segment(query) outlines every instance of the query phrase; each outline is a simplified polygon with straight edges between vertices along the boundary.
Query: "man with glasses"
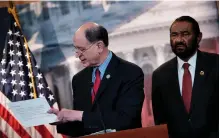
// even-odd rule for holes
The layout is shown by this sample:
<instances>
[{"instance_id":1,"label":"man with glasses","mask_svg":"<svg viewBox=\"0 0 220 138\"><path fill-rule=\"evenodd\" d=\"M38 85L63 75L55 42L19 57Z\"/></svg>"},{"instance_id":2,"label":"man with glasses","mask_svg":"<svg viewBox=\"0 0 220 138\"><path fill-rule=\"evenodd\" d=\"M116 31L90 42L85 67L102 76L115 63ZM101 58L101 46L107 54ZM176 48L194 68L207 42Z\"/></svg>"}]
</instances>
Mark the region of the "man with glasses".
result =
<instances>
[{"instance_id":1,"label":"man with glasses","mask_svg":"<svg viewBox=\"0 0 220 138\"><path fill-rule=\"evenodd\" d=\"M80 136L90 134L101 130L112 129L116 129L116 131L141 127L141 113L144 96L143 88L144 78L144 74L140 67L134 64L124 60L118 57L108 49L108 33L105 28L95 23L90 22L81 26L76 32L73 39L76 55L78 57L85 68L74 76L72 80L74 110L62 109L60 110L52 109L48 113L53 113L57 115L59 121L58 128L58 132L64 134L72 136Z\"/></svg>"}]
</instances>

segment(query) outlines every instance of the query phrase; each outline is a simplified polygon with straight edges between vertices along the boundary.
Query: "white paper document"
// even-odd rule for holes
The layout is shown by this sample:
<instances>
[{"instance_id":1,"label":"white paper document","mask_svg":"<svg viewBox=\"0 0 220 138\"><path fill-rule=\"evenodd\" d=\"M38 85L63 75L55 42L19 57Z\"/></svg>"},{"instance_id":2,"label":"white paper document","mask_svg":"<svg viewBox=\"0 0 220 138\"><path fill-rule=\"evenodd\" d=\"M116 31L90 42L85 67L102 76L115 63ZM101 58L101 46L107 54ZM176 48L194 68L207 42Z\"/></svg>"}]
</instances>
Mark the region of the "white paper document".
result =
<instances>
[{"instance_id":1,"label":"white paper document","mask_svg":"<svg viewBox=\"0 0 220 138\"><path fill-rule=\"evenodd\" d=\"M105 130L100 131L90 134L91 135L95 135L109 133L116 132L116 130L114 129L107 129ZM106 131L106 132L105 133L105 131Z\"/></svg>"},{"instance_id":2,"label":"white paper document","mask_svg":"<svg viewBox=\"0 0 220 138\"><path fill-rule=\"evenodd\" d=\"M47 112L50 108L49 104L48 103L45 98L39 98L28 100L21 101L8 103L8 105L16 119L25 127L38 126L38 125L47 124L54 122L56 122L57 117L56 115L47 113Z\"/></svg>"}]
</instances>

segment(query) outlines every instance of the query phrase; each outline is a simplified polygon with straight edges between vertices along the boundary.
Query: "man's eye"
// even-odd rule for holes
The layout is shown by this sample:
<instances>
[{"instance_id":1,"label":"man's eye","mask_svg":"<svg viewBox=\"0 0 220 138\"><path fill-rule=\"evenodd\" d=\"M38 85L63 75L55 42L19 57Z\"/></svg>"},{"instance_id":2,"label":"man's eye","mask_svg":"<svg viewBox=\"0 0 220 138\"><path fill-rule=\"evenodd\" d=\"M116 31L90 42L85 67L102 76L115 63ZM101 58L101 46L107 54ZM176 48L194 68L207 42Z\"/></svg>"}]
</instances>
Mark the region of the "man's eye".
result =
<instances>
[{"instance_id":1,"label":"man's eye","mask_svg":"<svg viewBox=\"0 0 220 138\"><path fill-rule=\"evenodd\" d=\"M76 50L80 51L84 51L84 49L79 48L75 47Z\"/></svg>"},{"instance_id":2,"label":"man's eye","mask_svg":"<svg viewBox=\"0 0 220 138\"><path fill-rule=\"evenodd\" d=\"M178 34L175 33L171 34L172 37L177 36L177 35Z\"/></svg>"},{"instance_id":3,"label":"man's eye","mask_svg":"<svg viewBox=\"0 0 220 138\"><path fill-rule=\"evenodd\" d=\"M187 36L189 35L189 33L185 33L182 35Z\"/></svg>"}]
</instances>

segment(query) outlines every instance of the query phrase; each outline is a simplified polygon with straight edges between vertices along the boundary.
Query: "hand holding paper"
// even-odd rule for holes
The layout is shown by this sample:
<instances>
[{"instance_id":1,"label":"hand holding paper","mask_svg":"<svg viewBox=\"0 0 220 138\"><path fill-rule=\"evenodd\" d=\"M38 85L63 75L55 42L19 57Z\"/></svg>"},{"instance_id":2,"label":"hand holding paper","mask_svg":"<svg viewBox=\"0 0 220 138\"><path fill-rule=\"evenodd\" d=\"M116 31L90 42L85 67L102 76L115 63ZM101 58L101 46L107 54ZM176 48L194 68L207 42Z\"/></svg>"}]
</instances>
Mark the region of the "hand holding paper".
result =
<instances>
[{"instance_id":1,"label":"hand holding paper","mask_svg":"<svg viewBox=\"0 0 220 138\"><path fill-rule=\"evenodd\" d=\"M70 121L82 121L82 117L83 111L72 110L66 109L61 109L60 111L57 109L51 109L47 112L49 113L57 115L57 120L61 122L58 123L62 122L64 123ZM55 122L54 124L56 124Z\"/></svg>"},{"instance_id":2,"label":"hand holding paper","mask_svg":"<svg viewBox=\"0 0 220 138\"><path fill-rule=\"evenodd\" d=\"M9 107L13 113L16 119L25 127L37 126L39 125L52 123L57 121L57 116L53 114L48 114L47 112L50 108L49 104L48 103L45 98L38 98L34 99L28 100L16 102L12 102L8 104Z\"/></svg>"}]
</instances>

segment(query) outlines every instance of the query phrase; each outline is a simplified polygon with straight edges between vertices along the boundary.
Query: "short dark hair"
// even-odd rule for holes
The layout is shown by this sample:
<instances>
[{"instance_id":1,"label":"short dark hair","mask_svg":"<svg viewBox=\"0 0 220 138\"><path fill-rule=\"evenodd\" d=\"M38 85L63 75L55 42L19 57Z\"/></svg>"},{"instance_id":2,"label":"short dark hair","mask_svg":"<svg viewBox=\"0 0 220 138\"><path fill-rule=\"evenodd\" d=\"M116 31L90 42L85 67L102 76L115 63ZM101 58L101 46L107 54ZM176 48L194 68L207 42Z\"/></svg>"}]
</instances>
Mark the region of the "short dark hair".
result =
<instances>
[{"instance_id":1,"label":"short dark hair","mask_svg":"<svg viewBox=\"0 0 220 138\"><path fill-rule=\"evenodd\" d=\"M198 22L193 18L189 16L182 16L178 18L172 23L172 24L170 28L170 32L171 30L171 29L174 23L179 22L188 22L192 24L192 27L195 34L197 37L200 33L200 28Z\"/></svg>"},{"instance_id":2,"label":"short dark hair","mask_svg":"<svg viewBox=\"0 0 220 138\"><path fill-rule=\"evenodd\" d=\"M97 27L93 27L86 30L85 31L85 36L90 43L92 43L98 41L103 41L103 42L107 48L108 44L109 46L108 33L107 31L103 26L99 25Z\"/></svg>"}]
</instances>

